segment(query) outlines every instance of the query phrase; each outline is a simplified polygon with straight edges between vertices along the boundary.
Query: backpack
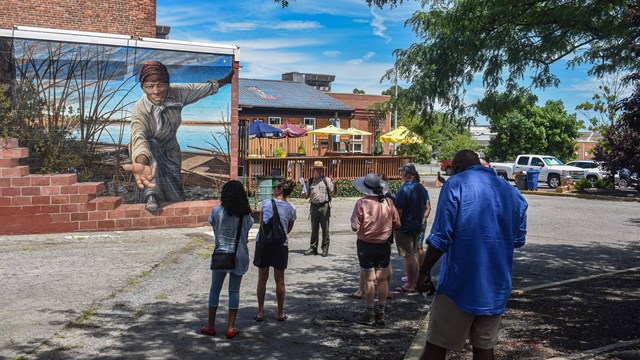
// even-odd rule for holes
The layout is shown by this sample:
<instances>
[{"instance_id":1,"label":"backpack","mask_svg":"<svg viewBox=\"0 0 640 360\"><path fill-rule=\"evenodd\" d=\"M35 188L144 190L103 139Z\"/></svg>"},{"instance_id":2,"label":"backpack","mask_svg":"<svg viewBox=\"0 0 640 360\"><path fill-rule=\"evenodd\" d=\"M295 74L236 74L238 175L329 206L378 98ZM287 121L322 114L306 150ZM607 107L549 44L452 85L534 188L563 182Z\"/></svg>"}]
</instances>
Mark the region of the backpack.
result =
<instances>
[{"instance_id":1,"label":"backpack","mask_svg":"<svg viewBox=\"0 0 640 360\"><path fill-rule=\"evenodd\" d=\"M260 242L262 246L267 247L275 247L280 246L284 244L287 238L287 234L282 225L278 211L278 209L274 199L271 199L271 202L273 211L273 215L268 221L260 223L259 235L260 233Z\"/></svg>"},{"instance_id":2,"label":"backpack","mask_svg":"<svg viewBox=\"0 0 640 360\"><path fill-rule=\"evenodd\" d=\"M332 199L331 196L331 191L329 191L329 189L327 181L325 176L321 176L323 177L321 178L327 190L328 200L328 201L330 204ZM310 191L313 178L311 178L308 180L308 184L307 188Z\"/></svg>"}]
</instances>

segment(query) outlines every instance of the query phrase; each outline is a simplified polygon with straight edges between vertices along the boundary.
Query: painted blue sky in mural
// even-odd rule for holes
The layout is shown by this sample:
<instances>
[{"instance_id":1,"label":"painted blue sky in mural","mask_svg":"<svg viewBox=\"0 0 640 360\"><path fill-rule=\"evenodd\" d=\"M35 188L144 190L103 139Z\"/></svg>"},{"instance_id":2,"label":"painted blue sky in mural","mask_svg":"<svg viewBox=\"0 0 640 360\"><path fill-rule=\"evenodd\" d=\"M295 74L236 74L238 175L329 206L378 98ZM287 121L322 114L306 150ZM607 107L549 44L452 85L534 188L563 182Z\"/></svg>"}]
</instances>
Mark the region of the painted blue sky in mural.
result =
<instances>
[{"instance_id":1,"label":"painted blue sky in mural","mask_svg":"<svg viewBox=\"0 0 640 360\"><path fill-rule=\"evenodd\" d=\"M144 95L137 81L140 67L147 61L152 59L160 61L167 66L172 83L187 83L202 82L223 77L230 71L233 58L229 55L196 53L127 47L121 47L71 43L61 44L53 42L28 40L15 40L16 58L24 64L18 71L33 79L37 77L45 79L41 82L45 87L55 83L56 93L61 94L66 90L69 94L66 107L78 108L82 94L87 105L97 98L93 94L104 90L102 97L106 98L113 92L119 93L108 100L100 110L100 114L106 114L115 108L123 110L121 114L115 115L115 119L127 116L132 104ZM182 114L184 121L210 122L229 122L229 117L231 93L230 86L225 86L216 94L184 108ZM47 62L52 57L55 61ZM81 88L87 91L76 91ZM70 72L75 75L69 77Z\"/></svg>"},{"instance_id":2,"label":"painted blue sky in mural","mask_svg":"<svg viewBox=\"0 0 640 360\"><path fill-rule=\"evenodd\" d=\"M289 6L284 8L270 0L247 0L234 2L232 6L228 2L205 0L157 0L157 24L171 26L170 38L180 40L203 41L240 46L241 78L280 79L282 73L294 71L337 75L332 89L337 92L351 92L355 88L363 89L369 94L379 94L392 85L388 80L380 81L386 71L392 68L394 61L393 50L407 47L418 40L412 30L403 24L416 11L421 9L420 1L405 1L395 9L368 7L365 0L301 0L289 1ZM547 100L563 100L568 111L574 113L575 106L590 99L602 80L587 75L588 65L579 66L569 70L564 60L552 66L552 71L560 77L560 87L536 91L541 103ZM483 95L484 89L480 81L475 81L467 89L467 102L472 103ZM584 115L578 112L578 117L584 119Z\"/></svg>"}]
</instances>

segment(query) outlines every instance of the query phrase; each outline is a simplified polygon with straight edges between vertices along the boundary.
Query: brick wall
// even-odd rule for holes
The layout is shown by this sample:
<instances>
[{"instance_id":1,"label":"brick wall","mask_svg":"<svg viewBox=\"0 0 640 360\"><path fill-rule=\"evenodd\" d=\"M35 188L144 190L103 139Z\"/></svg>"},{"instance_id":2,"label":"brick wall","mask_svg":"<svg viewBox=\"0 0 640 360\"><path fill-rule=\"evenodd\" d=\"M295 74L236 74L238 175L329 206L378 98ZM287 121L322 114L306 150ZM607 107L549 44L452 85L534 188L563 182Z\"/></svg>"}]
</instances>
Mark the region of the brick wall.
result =
<instances>
[{"instance_id":1,"label":"brick wall","mask_svg":"<svg viewBox=\"0 0 640 360\"><path fill-rule=\"evenodd\" d=\"M0 28L9 29L16 25L52 28L72 30L120 34L147 37L156 37L156 0L104 0L100 1L82 0L0 0Z\"/></svg>"},{"instance_id":2,"label":"brick wall","mask_svg":"<svg viewBox=\"0 0 640 360\"><path fill-rule=\"evenodd\" d=\"M24 234L108 230L133 230L159 228L203 226L208 224L208 217L212 207L217 205L219 201L198 201L164 204L159 212L153 213L144 210L144 204L123 204L121 197L98 197L97 194L103 191L104 186L103 182L91 182L77 183L76 174L40 175L30 175L28 166L20 166L19 159L28 157L28 148L19 148L17 139L0 139L0 234Z\"/></svg>"},{"instance_id":3,"label":"brick wall","mask_svg":"<svg viewBox=\"0 0 640 360\"><path fill-rule=\"evenodd\" d=\"M365 131L373 132L374 130L370 120L375 115L374 106L378 103L384 103L390 101L391 96L385 95L362 94L342 93L328 93L326 94L355 109L354 115L351 121L351 126ZM391 130L392 116L388 111L385 121L381 124L380 135L387 133ZM363 136L363 148L365 152L373 152L373 136ZM394 147L388 143L382 143L385 155L389 153L389 149Z\"/></svg>"}]
</instances>

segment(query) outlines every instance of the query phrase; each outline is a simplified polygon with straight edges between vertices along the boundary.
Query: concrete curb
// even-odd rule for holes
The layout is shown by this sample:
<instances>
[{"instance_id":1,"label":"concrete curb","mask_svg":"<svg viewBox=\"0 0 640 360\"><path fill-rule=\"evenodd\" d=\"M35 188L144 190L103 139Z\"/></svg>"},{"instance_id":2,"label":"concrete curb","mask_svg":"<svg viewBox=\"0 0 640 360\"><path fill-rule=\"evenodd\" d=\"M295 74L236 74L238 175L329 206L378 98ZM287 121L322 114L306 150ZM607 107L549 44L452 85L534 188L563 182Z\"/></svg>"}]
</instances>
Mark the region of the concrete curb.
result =
<instances>
[{"instance_id":1,"label":"concrete curb","mask_svg":"<svg viewBox=\"0 0 640 360\"><path fill-rule=\"evenodd\" d=\"M429 316L430 312L428 311L413 341L405 355L404 360L416 360L420 359L424 347L426 343L427 334L428 328Z\"/></svg>"},{"instance_id":2,"label":"concrete curb","mask_svg":"<svg viewBox=\"0 0 640 360\"><path fill-rule=\"evenodd\" d=\"M640 198L634 197L635 198L622 197L599 195L582 194L576 193L562 193L550 192L538 191L520 190L521 194L526 194L546 196L568 197L577 198L598 200L619 201L636 202L640 202Z\"/></svg>"}]
</instances>

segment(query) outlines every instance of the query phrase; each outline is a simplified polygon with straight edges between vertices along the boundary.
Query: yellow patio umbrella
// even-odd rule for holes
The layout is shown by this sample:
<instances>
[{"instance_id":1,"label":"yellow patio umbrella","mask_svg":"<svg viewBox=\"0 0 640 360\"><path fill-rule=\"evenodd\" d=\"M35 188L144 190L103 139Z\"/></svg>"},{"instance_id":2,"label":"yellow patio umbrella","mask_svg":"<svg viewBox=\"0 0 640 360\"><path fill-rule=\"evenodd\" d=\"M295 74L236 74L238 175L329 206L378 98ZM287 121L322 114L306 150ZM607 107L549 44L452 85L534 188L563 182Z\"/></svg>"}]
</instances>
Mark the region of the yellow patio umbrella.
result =
<instances>
[{"instance_id":1,"label":"yellow patio umbrella","mask_svg":"<svg viewBox=\"0 0 640 360\"><path fill-rule=\"evenodd\" d=\"M423 140L422 137L403 126L401 126L396 129L386 134L380 136L380 141L389 143L404 144L422 144Z\"/></svg>"},{"instance_id":2,"label":"yellow patio umbrella","mask_svg":"<svg viewBox=\"0 0 640 360\"><path fill-rule=\"evenodd\" d=\"M333 125L330 125L323 128L318 129L306 132L308 133L306 134L317 134L336 135L349 135L346 130L337 127Z\"/></svg>"},{"instance_id":3,"label":"yellow patio umbrella","mask_svg":"<svg viewBox=\"0 0 640 360\"><path fill-rule=\"evenodd\" d=\"M372 135L372 133L351 127L346 130L348 134L348 135L353 136Z\"/></svg>"},{"instance_id":4,"label":"yellow patio umbrella","mask_svg":"<svg viewBox=\"0 0 640 360\"><path fill-rule=\"evenodd\" d=\"M343 135L348 135L347 131L345 129L339 128L333 125L329 125L325 127L307 132L307 134L315 134L334 135L338 136ZM330 138L331 143L333 143L333 136L328 137ZM318 145L317 150L318 148L318 154L320 154L320 148ZM333 149L333 145L332 144L329 149Z\"/></svg>"}]
</instances>

